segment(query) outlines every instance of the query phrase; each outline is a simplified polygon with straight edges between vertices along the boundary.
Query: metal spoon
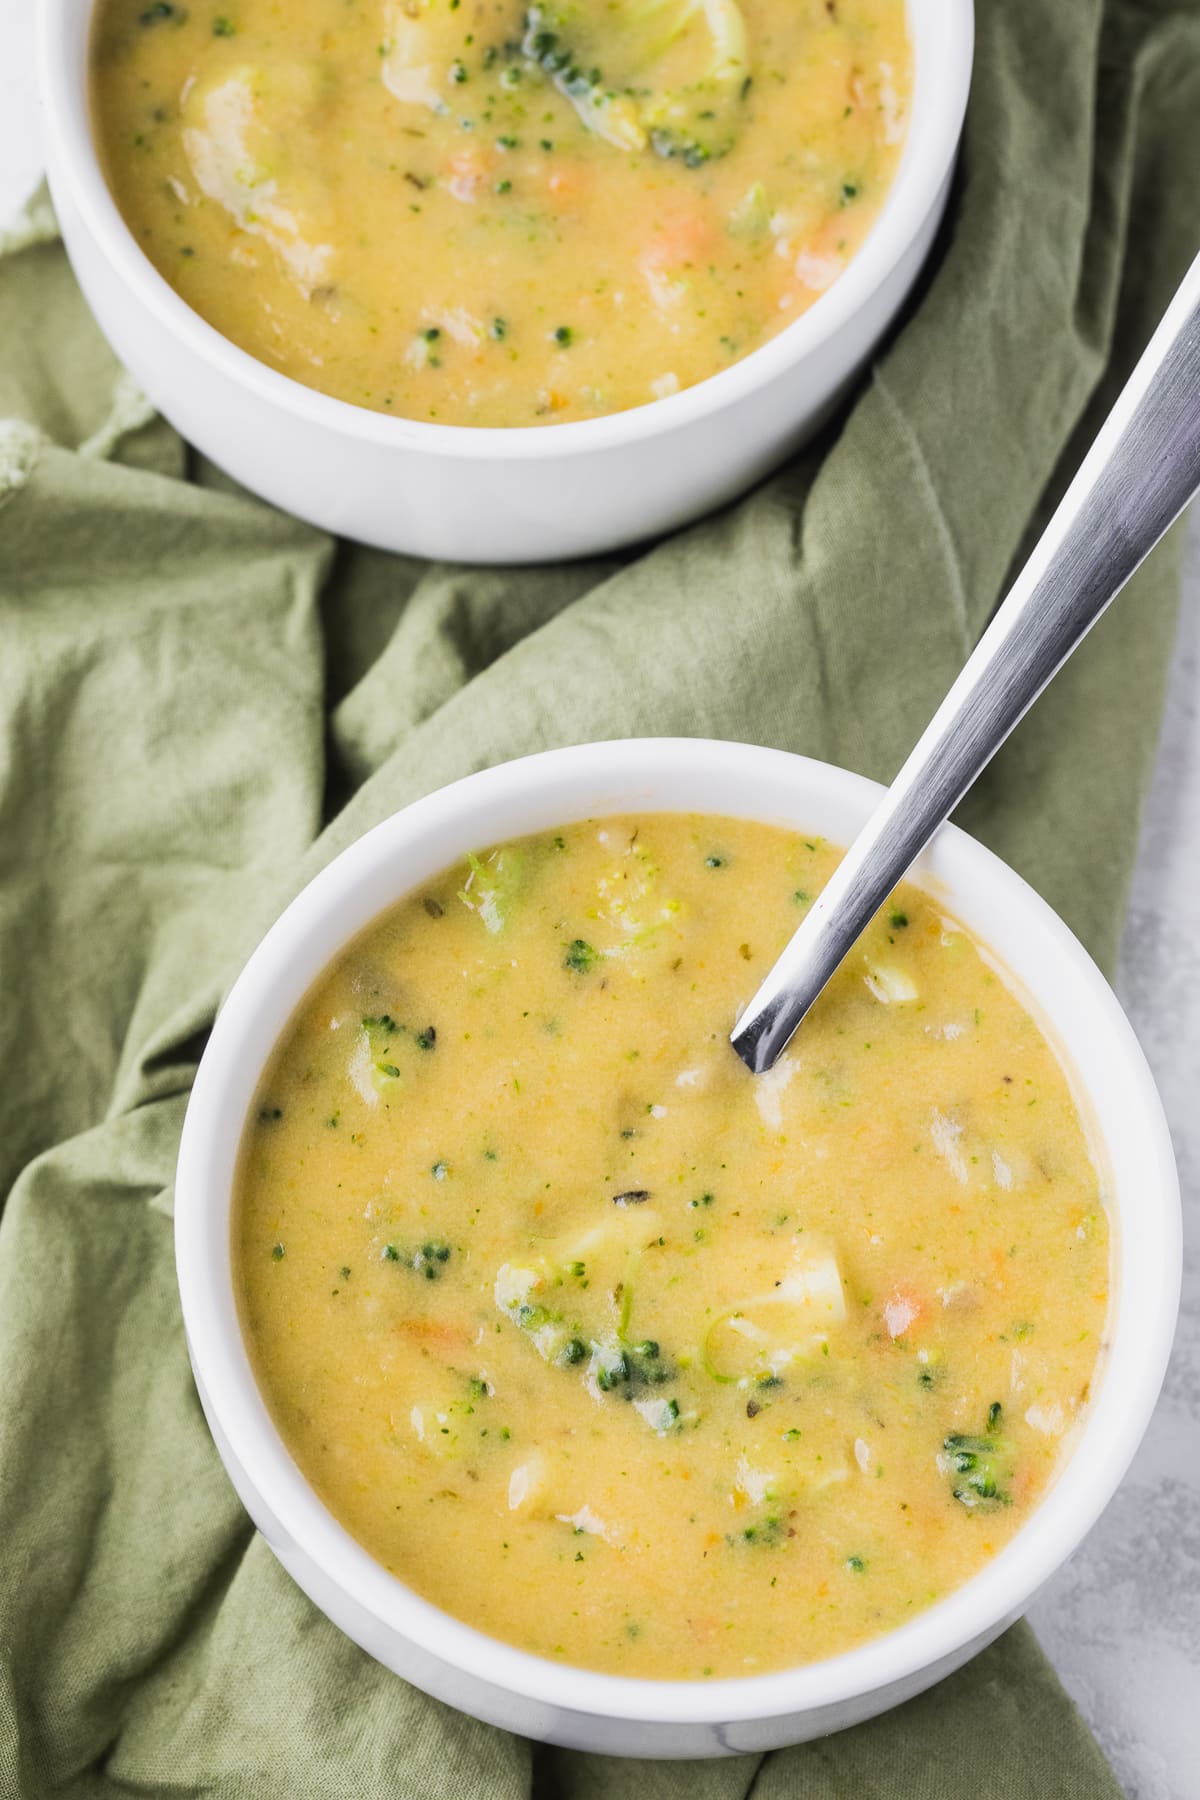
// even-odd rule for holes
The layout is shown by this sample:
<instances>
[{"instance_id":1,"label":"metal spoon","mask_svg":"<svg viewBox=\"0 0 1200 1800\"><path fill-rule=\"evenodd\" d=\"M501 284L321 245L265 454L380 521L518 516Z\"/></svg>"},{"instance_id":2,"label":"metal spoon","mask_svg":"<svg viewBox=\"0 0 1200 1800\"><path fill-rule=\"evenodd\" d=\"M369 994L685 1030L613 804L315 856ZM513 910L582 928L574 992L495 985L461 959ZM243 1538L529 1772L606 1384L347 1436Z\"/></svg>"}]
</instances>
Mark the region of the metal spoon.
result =
<instances>
[{"instance_id":1,"label":"metal spoon","mask_svg":"<svg viewBox=\"0 0 1200 1800\"><path fill-rule=\"evenodd\" d=\"M742 1015L731 1037L732 1046L755 1074L770 1070L830 977L886 899L1022 717L1200 487L1200 262L1197 257L1022 572L891 786Z\"/></svg>"}]
</instances>

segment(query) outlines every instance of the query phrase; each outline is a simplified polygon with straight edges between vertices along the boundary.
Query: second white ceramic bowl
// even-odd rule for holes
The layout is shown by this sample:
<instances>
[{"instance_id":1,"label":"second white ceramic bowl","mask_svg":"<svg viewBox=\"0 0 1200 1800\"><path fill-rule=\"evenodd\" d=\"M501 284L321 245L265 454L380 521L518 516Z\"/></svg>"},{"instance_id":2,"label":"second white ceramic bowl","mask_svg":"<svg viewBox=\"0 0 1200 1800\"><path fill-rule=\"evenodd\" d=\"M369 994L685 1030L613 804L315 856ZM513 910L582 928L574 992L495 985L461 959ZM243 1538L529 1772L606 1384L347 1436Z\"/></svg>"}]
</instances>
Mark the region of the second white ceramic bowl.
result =
<instances>
[{"instance_id":1,"label":"second white ceramic bowl","mask_svg":"<svg viewBox=\"0 0 1200 1800\"><path fill-rule=\"evenodd\" d=\"M89 124L88 45L95 0L40 0L38 42L50 185L66 245L85 297L118 356L181 434L253 492L323 528L388 549L456 561L536 562L599 552L675 528L730 499L773 468L822 423L896 315L914 282L942 215L968 94L973 42L973 0L908 0L915 69L910 128L901 166L878 222L847 270L807 313L746 359L677 396L596 420L508 430L442 426L385 416L323 395L267 368L225 339L187 306L156 271L125 224L105 184Z\"/></svg>"},{"instance_id":2,"label":"second white ceramic bowl","mask_svg":"<svg viewBox=\"0 0 1200 1800\"><path fill-rule=\"evenodd\" d=\"M707 1756L780 1747L852 1725L923 1690L991 1641L1080 1542L1113 1493L1143 1434L1161 1383L1174 1327L1180 1279L1180 1217L1176 1170L1161 1105L1139 1046L1105 980L1065 925L1012 870L954 827L942 828L914 877L988 946L1061 1054L1091 1133L1113 1227L1114 1296L1109 1353L1073 1454L1042 1504L1011 1543L980 1574L903 1627L833 1659L761 1676L708 1682L661 1682L610 1676L548 1662L485 1636L419 1598L377 1564L324 1509L287 1453L256 1387L238 1322L231 1253L231 1208L240 1140L263 1071L287 1022L321 973L381 912L474 849L576 820L630 811L694 811L758 819L848 843L878 801L880 788L842 770L779 752L719 742L660 739L601 744L547 753L485 771L427 797L378 826L331 863L289 907L245 967L218 1018L197 1076L182 1138L175 1203L178 1274L188 1341L200 1395L223 1460L248 1510L284 1566L324 1612L379 1661L445 1702L524 1735L612 1754Z\"/></svg>"}]
</instances>

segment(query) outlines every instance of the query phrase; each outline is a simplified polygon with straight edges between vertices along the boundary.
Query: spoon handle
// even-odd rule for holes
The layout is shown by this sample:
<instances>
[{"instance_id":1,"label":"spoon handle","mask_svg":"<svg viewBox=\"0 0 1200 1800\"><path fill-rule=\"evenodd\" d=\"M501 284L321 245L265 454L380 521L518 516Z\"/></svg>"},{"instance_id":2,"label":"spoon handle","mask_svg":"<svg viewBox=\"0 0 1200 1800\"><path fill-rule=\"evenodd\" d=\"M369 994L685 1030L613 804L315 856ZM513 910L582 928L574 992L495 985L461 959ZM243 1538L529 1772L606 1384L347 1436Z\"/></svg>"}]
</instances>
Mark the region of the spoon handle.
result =
<instances>
[{"instance_id":1,"label":"spoon handle","mask_svg":"<svg viewBox=\"0 0 1200 1800\"><path fill-rule=\"evenodd\" d=\"M1189 271L1023 570L891 786L742 1015L730 1042L755 1074L772 1068L819 992L885 900L1027 710L1200 487L1200 256Z\"/></svg>"}]
</instances>

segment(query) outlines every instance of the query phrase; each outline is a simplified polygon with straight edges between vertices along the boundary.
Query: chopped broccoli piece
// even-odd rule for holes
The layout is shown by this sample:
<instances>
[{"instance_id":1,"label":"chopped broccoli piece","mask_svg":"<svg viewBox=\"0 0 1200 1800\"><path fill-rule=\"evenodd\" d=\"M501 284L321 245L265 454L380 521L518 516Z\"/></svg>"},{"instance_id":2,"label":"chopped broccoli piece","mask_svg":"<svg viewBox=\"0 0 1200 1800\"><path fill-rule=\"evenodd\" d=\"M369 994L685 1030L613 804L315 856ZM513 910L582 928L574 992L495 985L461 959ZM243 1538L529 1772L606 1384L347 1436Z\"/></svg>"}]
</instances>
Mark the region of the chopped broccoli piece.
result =
<instances>
[{"instance_id":1,"label":"chopped broccoli piece","mask_svg":"<svg viewBox=\"0 0 1200 1800\"><path fill-rule=\"evenodd\" d=\"M634 1409L649 1427L659 1436L664 1436L680 1427L681 1417L678 1401L673 1397L655 1397L632 1402Z\"/></svg>"},{"instance_id":2,"label":"chopped broccoli piece","mask_svg":"<svg viewBox=\"0 0 1200 1800\"><path fill-rule=\"evenodd\" d=\"M411 1261L411 1266L430 1280L437 1279L451 1255L450 1247L439 1239L425 1242L414 1255Z\"/></svg>"},{"instance_id":3,"label":"chopped broccoli piece","mask_svg":"<svg viewBox=\"0 0 1200 1800\"><path fill-rule=\"evenodd\" d=\"M608 1392L631 1383L632 1379L632 1368L628 1358L623 1352L618 1351L611 1355L606 1352L601 1352L595 1372L596 1384L601 1392Z\"/></svg>"},{"instance_id":4,"label":"chopped broccoli piece","mask_svg":"<svg viewBox=\"0 0 1200 1800\"><path fill-rule=\"evenodd\" d=\"M585 1359L587 1352L586 1345L573 1327L547 1301L552 1290L565 1284L563 1274L543 1261L524 1266L506 1263L498 1270L494 1286L496 1306L526 1334L544 1360L569 1366Z\"/></svg>"},{"instance_id":5,"label":"chopped broccoli piece","mask_svg":"<svg viewBox=\"0 0 1200 1800\"><path fill-rule=\"evenodd\" d=\"M497 1306L528 1338L544 1360L561 1368L578 1368L595 1399L612 1396L629 1400L650 1428L660 1435L683 1423L678 1400L657 1392L675 1373L656 1340L646 1338L630 1343L625 1334L628 1316L629 1283L625 1284L620 1325L595 1334L566 1317L554 1297L573 1286L576 1292L585 1284L575 1272L585 1266L578 1261L559 1263L543 1259L525 1266L506 1264L498 1271L494 1292Z\"/></svg>"},{"instance_id":6,"label":"chopped broccoli piece","mask_svg":"<svg viewBox=\"0 0 1200 1800\"><path fill-rule=\"evenodd\" d=\"M428 1240L415 1250L407 1250L393 1243L384 1244L380 1259L402 1265L422 1275L429 1280L437 1279L443 1271L451 1256L451 1246L440 1240Z\"/></svg>"},{"instance_id":7,"label":"chopped broccoli piece","mask_svg":"<svg viewBox=\"0 0 1200 1800\"><path fill-rule=\"evenodd\" d=\"M738 1536L728 1540L732 1543L740 1541L750 1545L769 1546L778 1546L786 1539L788 1530L785 1519L776 1514L769 1514L756 1522L744 1528Z\"/></svg>"},{"instance_id":8,"label":"chopped broccoli piece","mask_svg":"<svg viewBox=\"0 0 1200 1800\"><path fill-rule=\"evenodd\" d=\"M946 1436L939 1461L942 1467L956 1478L952 1485L953 1498L968 1509L1000 1507L1011 1504L1012 1446L1003 1434L1003 1410L1000 1402L996 1401L989 1406L984 1434L979 1436L955 1433Z\"/></svg>"},{"instance_id":9,"label":"chopped broccoli piece","mask_svg":"<svg viewBox=\"0 0 1200 1800\"><path fill-rule=\"evenodd\" d=\"M522 54L539 68L572 104L585 126L619 149L638 152L649 146L655 153L697 167L730 151L740 129L740 111L751 81L745 25L737 0L611 0L602 8L580 0L555 0L531 6L526 12Z\"/></svg>"},{"instance_id":10,"label":"chopped broccoli piece","mask_svg":"<svg viewBox=\"0 0 1200 1800\"><path fill-rule=\"evenodd\" d=\"M662 1356L660 1346L653 1339L630 1345L622 1339L607 1339L602 1343L592 1343L592 1371L596 1386L601 1393L620 1392L625 1399L632 1399L635 1393L642 1388L660 1386L671 1379L674 1371Z\"/></svg>"},{"instance_id":11,"label":"chopped broccoli piece","mask_svg":"<svg viewBox=\"0 0 1200 1800\"><path fill-rule=\"evenodd\" d=\"M390 1014L384 1013L377 1016L365 1016L362 1020L363 1028L370 1034L378 1033L384 1036L390 1036L398 1031L399 1027Z\"/></svg>"}]
</instances>

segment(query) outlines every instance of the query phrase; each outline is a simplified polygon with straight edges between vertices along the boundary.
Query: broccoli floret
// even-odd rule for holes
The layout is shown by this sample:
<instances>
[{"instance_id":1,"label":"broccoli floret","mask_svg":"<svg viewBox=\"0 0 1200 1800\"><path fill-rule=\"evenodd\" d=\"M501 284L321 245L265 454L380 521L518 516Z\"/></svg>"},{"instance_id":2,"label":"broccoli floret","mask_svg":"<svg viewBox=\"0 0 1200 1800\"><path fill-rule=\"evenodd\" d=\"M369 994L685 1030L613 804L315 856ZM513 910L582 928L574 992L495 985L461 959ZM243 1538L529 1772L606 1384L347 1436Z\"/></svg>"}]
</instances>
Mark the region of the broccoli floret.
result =
<instances>
[{"instance_id":1,"label":"broccoli floret","mask_svg":"<svg viewBox=\"0 0 1200 1800\"><path fill-rule=\"evenodd\" d=\"M499 1309L526 1334L545 1361L566 1367L582 1362L587 1356L587 1346L574 1324L565 1319L561 1311L549 1303L551 1293L565 1285L570 1272L540 1260L528 1265L504 1264L498 1272L494 1286L494 1298Z\"/></svg>"},{"instance_id":2,"label":"broccoli floret","mask_svg":"<svg viewBox=\"0 0 1200 1800\"><path fill-rule=\"evenodd\" d=\"M559 1264L542 1259L526 1266L506 1264L498 1271L494 1292L497 1306L528 1338L545 1361L563 1369L577 1368L595 1398L622 1398L630 1402L649 1427L661 1436L682 1424L679 1404L674 1398L656 1391L673 1378L675 1372L655 1339L631 1341L626 1334L628 1307L623 1305L619 1328L594 1335L559 1308L557 1296L573 1290L577 1293L588 1286L583 1262L576 1260Z\"/></svg>"},{"instance_id":3,"label":"broccoli floret","mask_svg":"<svg viewBox=\"0 0 1200 1800\"><path fill-rule=\"evenodd\" d=\"M413 1257L411 1266L430 1280L437 1279L451 1255L450 1246L439 1240L431 1240L423 1244Z\"/></svg>"},{"instance_id":4,"label":"broccoli floret","mask_svg":"<svg viewBox=\"0 0 1200 1800\"><path fill-rule=\"evenodd\" d=\"M643 1389L659 1386L670 1380L674 1372L669 1362L663 1357L659 1344L649 1339L633 1344L619 1338L593 1345L592 1370L597 1388L604 1393L617 1392L630 1401Z\"/></svg>"},{"instance_id":5,"label":"broccoli floret","mask_svg":"<svg viewBox=\"0 0 1200 1800\"><path fill-rule=\"evenodd\" d=\"M989 1407L984 1434L977 1436L958 1433L949 1434L944 1440L941 1464L955 1478L952 1487L953 1498L968 1509L1001 1507L1011 1503L1012 1447L1003 1432L1003 1408L997 1400Z\"/></svg>"},{"instance_id":6,"label":"broccoli floret","mask_svg":"<svg viewBox=\"0 0 1200 1800\"><path fill-rule=\"evenodd\" d=\"M531 6L526 13L522 53L542 70L573 105L585 126L619 148L636 151L649 147L659 156L679 158L691 168L730 151L740 128L740 110L750 83L745 24L736 0L611 0L603 7L589 6L582 0L556 0L552 4Z\"/></svg>"},{"instance_id":7,"label":"broccoli floret","mask_svg":"<svg viewBox=\"0 0 1200 1800\"><path fill-rule=\"evenodd\" d=\"M727 1539L731 1544L742 1543L761 1546L778 1546L784 1542L788 1534L788 1527L785 1519L777 1514L769 1513L746 1527L738 1534Z\"/></svg>"},{"instance_id":8,"label":"broccoli floret","mask_svg":"<svg viewBox=\"0 0 1200 1800\"><path fill-rule=\"evenodd\" d=\"M428 1240L418 1248L410 1250L393 1243L384 1244L380 1259L404 1266L432 1281L440 1277L451 1256L451 1246L440 1240Z\"/></svg>"}]
</instances>

